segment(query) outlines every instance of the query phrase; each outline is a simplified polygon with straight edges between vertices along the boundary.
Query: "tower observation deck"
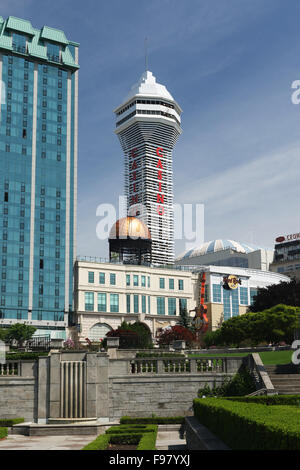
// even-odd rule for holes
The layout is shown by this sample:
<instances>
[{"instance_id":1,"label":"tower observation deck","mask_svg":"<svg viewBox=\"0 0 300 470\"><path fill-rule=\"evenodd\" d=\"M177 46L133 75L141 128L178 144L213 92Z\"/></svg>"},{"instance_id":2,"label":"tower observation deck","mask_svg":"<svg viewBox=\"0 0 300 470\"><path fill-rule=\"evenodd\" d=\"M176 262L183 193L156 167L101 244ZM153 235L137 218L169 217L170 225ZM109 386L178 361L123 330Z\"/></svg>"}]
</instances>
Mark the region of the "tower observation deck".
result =
<instances>
[{"instance_id":1,"label":"tower observation deck","mask_svg":"<svg viewBox=\"0 0 300 470\"><path fill-rule=\"evenodd\" d=\"M116 117L116 128L115 132L118 136L124 153L125 169L124 173L125 181L125 193L127 197L127 210L129 215L138 217L148 226L152 237L152 265L174 264L174 223L173 200L173 163L172 152L178 137L181 133L181 124L180 115L182 110L165 87L158 83L150 70L143 73L138 83L134 85L122 104L114 110Z\"/></svg>"}]
</instances>

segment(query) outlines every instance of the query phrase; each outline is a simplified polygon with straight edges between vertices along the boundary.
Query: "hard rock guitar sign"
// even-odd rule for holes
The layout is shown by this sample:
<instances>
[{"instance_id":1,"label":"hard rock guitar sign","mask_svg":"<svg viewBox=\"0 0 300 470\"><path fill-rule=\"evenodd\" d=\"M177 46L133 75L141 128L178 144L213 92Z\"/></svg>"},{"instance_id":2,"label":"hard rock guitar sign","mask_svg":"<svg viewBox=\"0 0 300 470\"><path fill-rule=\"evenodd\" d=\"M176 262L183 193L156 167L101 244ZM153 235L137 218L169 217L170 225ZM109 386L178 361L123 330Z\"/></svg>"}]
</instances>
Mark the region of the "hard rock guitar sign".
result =
<instances>
[{"instance_id":1,"label":"hard rock guitar sign","mask_svg":"<svg viewBox=\"0 0 300 470\"><path fill-rule=\"evenodd\" d=\"M195 316L192 321L193 326L195 327L196 331L200 333L204 333L206 332L208 328L207 307L204 303L205 290L206 274L204 271L203 273L199 275L201 284L200 293L200 305L194 309L189 311L191 312L195 311Z\"/></svg>"}]
</instances>

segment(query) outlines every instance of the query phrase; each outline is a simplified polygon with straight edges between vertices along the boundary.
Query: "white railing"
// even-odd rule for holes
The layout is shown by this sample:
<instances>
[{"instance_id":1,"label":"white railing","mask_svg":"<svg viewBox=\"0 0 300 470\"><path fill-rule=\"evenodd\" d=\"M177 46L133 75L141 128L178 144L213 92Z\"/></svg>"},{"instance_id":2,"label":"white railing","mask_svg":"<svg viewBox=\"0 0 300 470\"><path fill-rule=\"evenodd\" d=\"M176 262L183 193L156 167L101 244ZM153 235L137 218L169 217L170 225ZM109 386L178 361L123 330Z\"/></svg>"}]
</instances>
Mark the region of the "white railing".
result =
<instances>
[{"instance_id":1,"label":"white railing","mask_svg":"<svg viewBox=\"0 0 300 470\"><path fill-rule=\"evenodd\" d=\"M20 361L6 361L4 364L0 363L0 377L9 376L20 376L21 374L20 365Z\"/></svg>"},{"instance_id":2,"label":"white railing","mask_svg":"<svg viewBox=\"0 0 300 470\"><path fill-rule=\"evenodd\" d=\"M151 358L136 358L130 361L129 362L129 368L128 372L131 374L161 374L184 373L213 373L217 372L222 373L227 373L227 357L215 357L213 358L159 358L155 359Z\"/></svg>"}]
</instances>

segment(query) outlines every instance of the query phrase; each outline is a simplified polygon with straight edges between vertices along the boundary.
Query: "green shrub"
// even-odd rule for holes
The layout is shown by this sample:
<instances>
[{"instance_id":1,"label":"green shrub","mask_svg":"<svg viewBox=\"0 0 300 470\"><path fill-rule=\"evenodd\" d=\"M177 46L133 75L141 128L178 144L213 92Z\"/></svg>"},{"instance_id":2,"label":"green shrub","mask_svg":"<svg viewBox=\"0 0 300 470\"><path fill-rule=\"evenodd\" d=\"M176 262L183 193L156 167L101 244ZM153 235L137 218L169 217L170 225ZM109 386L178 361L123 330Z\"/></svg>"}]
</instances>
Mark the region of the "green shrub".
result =
<instances>
[{"instance_id":1,"label":"green shrub","mask_svg":"<svg viewBox=\"0 0 300 470\"><path fill-rule=\"evenodd\" d=\"M48 352L17 352L15 353L7 353L6 356L6 360L38 360L38 357L41 356L48 356Z\"/></svg>"},{"instance_id":2,"label":"green shrub","mask_svg":"<svg viewBox=\"0 0 300 470\"><path fill-rule=\"evenodd\" d=\"M246 367L242 367L238 373L231 379L225 380L223 384L217 387L215 385L212 389L207 385L203 388L198 390L198 397L206 396L204 397L213 396L223 397L230 396L241 396L249 394L255 391L256 389L253 378L249 371Z\"/></svg>"},{"instance_id":3,"label":"green shrub","mask_svg":"<svg viewBox=\"0 0 300 470\"><path fill-rule=\"evenodd\" d=\"M4 419L6 418L2 419L0 419L0 427L10 427L16 424L22 423L24 422L24 418Z\"/></svg>"},{"instance_id":4,"label":"green shrub","mask_svg":"<svg viewBox=\"0 0 300 470\"><path fill-rule=\"evenodd\" d=\"M95 440L88 444L83 448L80 450L105 450L107 447L109 443L110 439L110 435L106 434L101 434L103 435L98 436Z\"/></svg>"},{"instance_id":5,"label":"green shrub","mask_svg":"<svg viewBox=\"0 0 300 470\"><path fill-rule=\"evenodd\" d=\"M157 434L158 427L156 425L156 429L151 433L145 433L142 437L137 447L137 450L143 450L141 451L148 450L155 450L155 449Z\"/></svg>"},{"instance_id":6,"label":"green shrub","mask_svg":"<svg viewBox=\"0 0 300 470\"><path fill-rule=\"evenodd\" d=\"M158 426L152 425L135 425L131 426L127 425L121 425L119 426L113 426L106 430L105 434L100 435L93 441L84 447L82 450L104 450L108 448L109 443L123 445L138 445L137 450L155 450L155 445Z\"/></svg>"},{"instance_id":7,"label":"green shrub","mask_svg":"<svg viewBox=\"0 0 300 470\"><path fill-rule=\"evenodd\" d=\"M283 405L296 406L300 406L300 395L259 395L261 396L243 397L226 397L226 400L236 401L241 402L262 404L271 406L274 405Z\"/></svg>"},{"instance_id":8,"label":"green shrub","mask_svg":"<svg viewBox=\"0 0 300 470\"><path fill-rule=\"evenodd\" d=\"M135 418L127 416L125 416L120 419L120 424L183 424L186 418L182 417L148 417L138 418L140 417Z\"/></svg>"},{"instance_id":9,"label":"green shrub","mask_svg":"<svg viewBox=\"0 0 300 470\"><path fill-rule=\"evenodd\" d=\"M136 358L165 358L180 357L184 358L185 356L184 354L178 353L161 352L153 353L142 352L138 352L137 354L136 352Z\"/></svg>"},{"instance_id":10,"label":"green shrub","mask_svg":"<svg viewBox=\"0 0 300 470\"><path fill-rule=\"evenodd\" d=\"M6 437L8 432L8 431L6 427L0 427L0 439L2 439Z\"/></svg>"},{"instance_id":11,"label":"green shrub","mask_svg":"<svg viewBox=\"0 0 300 470\"><path fill-rule=\"evenodd\" d=\"M108 434L126 434L143 433L154 432L157 427L158 426L152 425L122 425L118 426L114 426L105 431Z\"/></svg>"},{"instance_id":12,"label":"green shrub","mask_svg":"<svg viewBox=\"0 0 300 470\"><path fill-rule=\"evenodd\" d=\"M300 410L295 409L295 406L274 406L272 407L255 403L244 403L240 401L235 401L217 398L194 399L194 413L198 420L227 444L232 450L300 450L300 433L299 422Z\"/></svg>"}]
</instances>

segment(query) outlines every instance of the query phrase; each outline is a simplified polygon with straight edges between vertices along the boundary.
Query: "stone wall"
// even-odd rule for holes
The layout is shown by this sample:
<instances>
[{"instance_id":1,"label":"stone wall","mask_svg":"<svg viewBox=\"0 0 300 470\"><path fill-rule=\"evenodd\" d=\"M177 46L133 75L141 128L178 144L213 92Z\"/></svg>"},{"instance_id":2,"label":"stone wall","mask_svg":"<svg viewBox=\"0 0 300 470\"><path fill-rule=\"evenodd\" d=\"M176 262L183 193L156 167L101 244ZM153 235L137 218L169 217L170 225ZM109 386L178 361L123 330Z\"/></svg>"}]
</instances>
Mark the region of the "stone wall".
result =
<instances>
[{"instance_id":1,"label":"stone wall","mask_svg":"<svg viewBox=\"0 0 300 470\"><path fill-rule=\"evenodd\" d=\"M27 421L35 422L37 418L37 372L36 363L33 361L24 361L21 365L19 373L19 376L8 376L0 377L0 418L18 418L22 417Z\"/></svg>"},{"instance_id":2,"label":"stone wall","mask_svg":"<svg viewBox=\"0 0 300 470\"><path fill-rule=\"evenodd\" d=\"M192 414L192 403L199 389L207 384L211 387L219 385L238 371L244 359L240 357L226 358L219 358L218 363L209 359L193 359L179 358L163 359L127 358L111 359L106 353L78 352L53 352L47 357L41 357L36 361L20 361L11 374L6 371L4 376L0 374L0 418L8 418L23 417L27 421L46 424L49 419L96 418L106 421L116 420L125 415L133 416L150 416L154 414L162 416L187 416ZM77 413L83 402L84 413ZM72 409L74 412L64 412ZM83 375L77 374L81 370Z\"/></svg>"},{"instance_id":3,"label":"stone wall","mask_svg":"<svg viewBox=\"0 0 300 470\"><path fill-rule=\"evenodd\" d=\"M221 385L226 377L233 374L218 374L205 374L174 375L172 376L164 375L152 377L140 376L110 377L109 382L109 415L111 419L116 420L125 415L133 417L149 417L153 414L160 416L185 416L193 414L192 409L193 399L197 397L198 390L207 384L212 387L214 384Z\"/></svg>"}]
</instances>

